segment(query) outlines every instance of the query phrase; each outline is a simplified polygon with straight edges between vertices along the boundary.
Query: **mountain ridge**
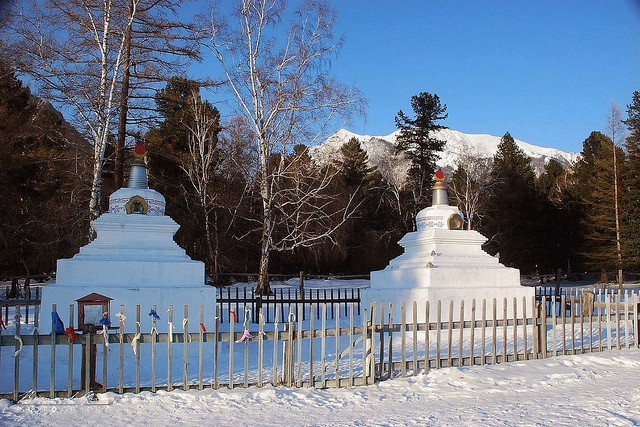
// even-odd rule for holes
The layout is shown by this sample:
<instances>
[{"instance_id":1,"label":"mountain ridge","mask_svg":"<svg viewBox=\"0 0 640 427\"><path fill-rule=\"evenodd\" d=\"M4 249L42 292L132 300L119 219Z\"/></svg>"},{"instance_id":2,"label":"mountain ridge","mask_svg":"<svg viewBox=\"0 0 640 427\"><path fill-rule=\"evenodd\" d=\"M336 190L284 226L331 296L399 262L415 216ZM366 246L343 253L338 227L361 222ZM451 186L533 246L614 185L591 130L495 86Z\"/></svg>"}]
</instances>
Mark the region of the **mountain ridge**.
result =
<instances>
[{"instance_id":1,"label":"mountain ridge","mask_svg":"<svg viewBox=\"0 0 640 427\"><path fill-rule=\"evenodd\" d=\"M395 148L396 139L400 131L396 131L390 134L380 136L360 135L343 128L328 137L323 143L311 148L311 156L320 163L325 163L341 159L340 147L354 136L359 140L363 149L367 151L370 164L389 171L399 179L405 175L411 162L401 153L396 153ZM448 129L436 130L436 137L446 141L445 150L439 154L441 159L435 163L442 169L451 170L455 169L457 161L462 155L468 155L490 159L494 156L500 143L501 137L484 134L466 134L459 131ZM516 143L531 160L536 174L541 174L550 159L555 159L565 166L570 167L579 159L580 154L563 151L559 149L540 147L514 138Z\"/></svg>"}]
</instances>

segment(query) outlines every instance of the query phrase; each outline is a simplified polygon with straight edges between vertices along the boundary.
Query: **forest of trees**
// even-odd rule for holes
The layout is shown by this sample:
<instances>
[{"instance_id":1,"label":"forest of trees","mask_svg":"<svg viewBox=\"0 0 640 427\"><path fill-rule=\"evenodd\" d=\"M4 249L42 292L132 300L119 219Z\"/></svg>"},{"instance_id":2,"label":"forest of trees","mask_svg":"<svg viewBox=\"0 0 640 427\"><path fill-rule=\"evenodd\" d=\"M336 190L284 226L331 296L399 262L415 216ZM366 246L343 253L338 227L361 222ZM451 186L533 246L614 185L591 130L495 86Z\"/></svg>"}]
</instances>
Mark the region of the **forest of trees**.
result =
<instances>
[{"instance_id":1,"label":"forest of trees","mask_svg":"<svg viewBox=\"0 0 640 427\"><path fill-rule=\"evenodd\" d=\"M414 228L415 213L430 204L432 176L445 143L434 138L434 130L445 128L446 106L435 93L422 92L411 98L412 113L399 112L394 121L400 131L396 149L412 162L406 177L397 180L371 166L360 141L354 138L346 142L334 162L320 165L313 161L308 147L332 130L329 118L357 113L365 106L358 90L321 77L327 54L337 47L332 32L335 16L326 4L316 2L298 11L301 23L312 13L316 26L283 28L285 51L264 27L280 24L285 2L273 0L275 7L264 9L265 3L246 1L253 8L240 8L236 17L249 26L234 34L222 19L203 26L168 18L180 2L135 0L105 11L110 2L96 3L92 12L98 44L82 42L85 14L59 15L79 6L51 0L49 13L33 13L32 20L12 20L13 13L2 14L6 36L0 39L0 242L0 276L53 273L57 259L72 256L91 239L90 221L106 209L109 195L125 182L133 143L144 142L148 149L149 185L166 196L168 214L182 226L174 237L192 258L204 261L214 283L225 284L224 272L270 273L363 274L385 267L389 260L400 254L399 239ZM480 158L468 147L448 180L450 198L465 214L466 228L478 230L488 238L485 250L525 273L595 272L612 280L625 272L640 272L640 195L640 92L634 92L624 115L612 104L608 128L585 136L580 160L569 168L551 159L542 174L536 175L530 160L506 132L493 159ZM33 48L15 56L15 48L28 42L49 18L73 24L66 36L77 38L48 51ZM220 82L200 81L185 77L186 62L201 58L201 49L209 49L224 70ZM215 104L203 99L202 90L213 85L230 88L238 113L223 120ZM35 95L19 76L27 76L39 89ZM136 41L140 36L155 40L141 47ZM84 86L69 87L74 78L82 77ZM60 58L71 55L78 61L61 63ZM74 110L71 120L59 113ZM241 41L230 53L231 40Z\"/></svg>"}]
</instances>

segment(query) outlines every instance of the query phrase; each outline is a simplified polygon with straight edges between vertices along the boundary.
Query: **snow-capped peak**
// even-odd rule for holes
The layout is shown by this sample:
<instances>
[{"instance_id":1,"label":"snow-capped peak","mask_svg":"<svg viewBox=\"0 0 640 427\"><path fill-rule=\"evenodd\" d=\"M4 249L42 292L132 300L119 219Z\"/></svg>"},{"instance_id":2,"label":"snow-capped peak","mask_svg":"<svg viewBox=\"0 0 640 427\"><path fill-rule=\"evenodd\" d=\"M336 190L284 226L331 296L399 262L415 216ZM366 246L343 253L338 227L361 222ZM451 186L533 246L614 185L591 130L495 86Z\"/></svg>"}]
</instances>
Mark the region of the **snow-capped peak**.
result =
<instances>
[{"instance_id":1,"label":"snow-capped peak","mask_svg":"<svg viewBox=\"0 0 640 427\"><path fill-rule=\"evenodd\" d=\"M359 140L363 149L367 151L370 163L383 169L391 168L398 174L405 174L409 164L408 160L401 154L395 152L395 142L399 131L383 136L360 135L345 129L340 129L321 144L311 149L311 155L317 162L324 163L341 159L340 147L354 137ZM467 134L451 129L443 129L436 131L435 137L446 141L445 149L440 155L441 159L437 162L438 166L444 169L454 169L461 155L470 155L483 158L491 158L496 154L501 137L484 134ZM569 153L557 149L540 147L515 139L516 143L531 160L535 171L539 174L544 170L544 166L550 159L554 159L567 166L574 164L580 153Z\"/></svg>"}]
</instances>

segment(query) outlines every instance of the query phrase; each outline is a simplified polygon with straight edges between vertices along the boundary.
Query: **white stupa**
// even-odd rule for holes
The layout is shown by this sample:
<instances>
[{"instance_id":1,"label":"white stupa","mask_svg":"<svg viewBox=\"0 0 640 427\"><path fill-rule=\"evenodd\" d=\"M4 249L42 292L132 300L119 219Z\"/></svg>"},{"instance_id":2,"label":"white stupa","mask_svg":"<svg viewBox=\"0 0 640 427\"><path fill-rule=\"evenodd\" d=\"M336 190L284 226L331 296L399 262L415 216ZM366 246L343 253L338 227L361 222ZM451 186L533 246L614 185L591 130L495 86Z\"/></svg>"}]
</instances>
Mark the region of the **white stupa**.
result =
<instances>
[{"instance_id":1,"label":"white stupa","mask_svg":"<svg viewBox=\"0 0 640 427\"><path fill-rule=\"evenodd\" d=\"M173 306L176 319L181 323L185 304L189 306L189 317L197 324L201 304L210 315L214 312L216 297L215 288L205 285L205 272L204 263L192 260L172 238L180 226L165 214L165 198L158 192L148 188L144 146L140 144L136 148L136 155L131 168L128 187L117 190L110 196L109 211L91 223L97 237L72 258L58 260L57 265L56 283L44 288L41 309L41 332L48 333L51 329L51 308L54 303L62 320L68 326L70 305L75 305L74 327L78 327L78 300L93 294L110 301L109 317L115 326L114 315L120 311L121 304L125 306L125 314L130 324L135 325L136 304L141 306L141 323L152 324L148 314L153 306L157 307L156 312L163 321L157 323L158 332L166 328L166 318L168 307Z\"/></svg>"},{"instance_id":2,"label":"white stupa","mask_svg":"<svg viewBox=\"0 0 640 427\"><path fill-rule=\"evenodd\" d=\"M465 318L470 319L472 299L476 304L476 319L480 319L482 299L486 299L488 319L491 315L494 297L497 303L498 319L503 317L504 298L508 299L507 306L508 316L513 317L513 297L517 298L518 317L522 314L522 297L526 297L527 311L530 315L534 289L521 286L519 269L505 267L499 261L482 250L481 246L487 239L475 230L463 230L463 214L454 206L449 206L443 171L437 171L436 182L433 188L432 205L420 211L416 217L416 231L407 234L398 242L404 249L404 253L391 261L384 270L370 272L371 286L365 298L370 302L392 302L394 306L394 318L399 319L401 302L406 302L407 321L411 321L413 300L418 303L418 321L424 321L426 301L430 302L430 321L435 320L437 301L441 300L443 321L448 319L450 299L454 302L454 318L459 319L461 301L464 300Z\"/></svg>"}]
</instances>

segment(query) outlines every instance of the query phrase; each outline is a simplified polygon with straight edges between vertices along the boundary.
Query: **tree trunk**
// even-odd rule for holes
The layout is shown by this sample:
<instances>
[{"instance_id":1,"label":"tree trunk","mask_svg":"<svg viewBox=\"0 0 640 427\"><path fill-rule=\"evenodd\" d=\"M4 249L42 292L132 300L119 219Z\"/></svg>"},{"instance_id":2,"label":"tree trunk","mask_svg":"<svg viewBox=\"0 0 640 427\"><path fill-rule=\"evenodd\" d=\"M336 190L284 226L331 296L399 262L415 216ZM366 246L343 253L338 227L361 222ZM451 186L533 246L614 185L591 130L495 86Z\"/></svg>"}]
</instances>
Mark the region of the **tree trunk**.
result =
<instances>
[{"instance_id":1,"label":"tree trunk","mask_svg":"<svg viewBox=\"0 0 640 427\"><path fill-rule=\"evenodd\" d=\"M263 221L263 226L261 250L259 268L258 284L256 290L256 294L261 295L268 295L272 293L270 288L269 279L269 262L271 249L271 236L273 229L273 223L272 212L270 204L263 201L264 216ZM263 186L267 188L263 189L268 192L268 184L266 184L266 180L264 180Z\"/></svg>"},{"instance_id":2,"label":"tree trunk","mask_svg":"<svg viewBox=\"0 0 640 427\"><path fill-rule=\"evenodd\" d=\"M217 274L217 270L215 270L215 254L212 240L211 235L211 226L208 213L206 207L204 210L205 228L207 247L207 252L206 258L209 265L214 264L214 270ZM205 201L202 201L203 205L204 206Z\"/></svg>"},{"instance_id":3,"label":"tree trunk","mask_svg":"<svg viewBox=\"0 0 640 427\"><path fill-rule=\"evenodd\" d=\"M267 295L271 294L268 275L269 269L269 262L271 249L271 241L273 229L273 212L272 208L273 198L271 187L274 178L269 168L270 153L268 147L269 145L264 136L260 135L258 141L260 152L260 167L261 171L260 184L260 189L263 211L262 226L262 236L258 282L256 290L256 294L261 295Z\"/></svg>"},{"instance_id":4,"label":"tree trunk","mask_svg":"<svg viewBox=\"0 0 640 427\"><path fill-rule=\"evenodd\" d=\"M613 181L614 199L615 217L616 239L617 265L617 282L621 291L624 279L622 267L623 265L623 258L621 240L620 210L619 191L618 178L619 180L619 171L617 155L617 147L616 143L618 134L622 133L622 124L619 107L612 100L610 115L607 116L609 129L611 133L611 138L613 154Z\"/></svg>"},{"instance_id":5,"label":"tree trunk","mask_svg":"<svg viewBox=\"0 0 640 427\"><path fill-rule=\"evenodd\" d=\"M614 141L613 146L614 177L614 197L615 213L616 235L617 254L618 262L618 266L617 281L621 291L622 289L623 280L622 261L621 234L620 225L620 212L619 201L618 178L617 149Z\"/></svg>"},{"instance_id":6,"label":"tree trunk","mask_svg":"<svg viewBox=\"0 0 640 427\"><path fill-rule=\"evenodd\" d=\"M132 26L134 10L133 0L130 0L128 14L129 19L124 41L123 70L122 82L120 98L118 132L115 147L115 153L114 176L116 189L123 187L123 175L124 151L126 134L128 110L129 92L130 69L131 63L131 48Z\"/></svg>"},{"instance_id":7,"label":"tree trunk","mask_svg":"<svg viewBox=\"0 0 640 427\"><path fill-rule=\"evenodd\" d=\"M102 168L102 162L97 160L94 166L93 177L92 182L90 200L89 205L89 209L92 221L96 219L100 216L101 212L100 202L101 196ZM90 230L90 239L93 240L93 231Z\"/></svg>"},{"instance_id":8,"label":"tree trunk","mask_svg":"<svg viewBox=\"0 0 640 427\"><path fill-rule=\"evenodd\" d=\"M218 219L217 210L214 213L214 242L213 265L213 282L217 285L219 278L219 232Z\"/></svg>"},{"instance_id":9,"label":"tree trunk","mask_svg":"<svg viewBox=\"0 0 640 427\"><path fill-rule=\"evenodd\" d=\"M258 284L256 290L256 294L261 295L269 295L271 292L269 281L269 264L271 248L271 236L273 229L273 221L270 200L263 197L263 225L261 249L259 268ZM263 195L270 195L268 180L263 178L262 189Z\"/></svg>"},{"instance_id":10,"label":"tree trunk","mask_svg":"<svg viewBox=\"0 0 640 427\"><path fill-rule=\"evenodd\" d=\"M604 284L608 283L608 275L605 269L603 268L602 267L600 274L599 284L600 283L604 283Z\"/></svg>"},{"instance_id":11,"label":"tree trunk","mask_svg":"<svg viewBox=\"0 0 640 427\"><path fill-rule=\"evenodd\" d=\"M270 249L269 245L268 240L263 233L263 240L262 244L259 268L258 283L255 292L258 295L270 295L272 292L270 288L269 279L269 263Z\"/></svg>"}]
</instances>

